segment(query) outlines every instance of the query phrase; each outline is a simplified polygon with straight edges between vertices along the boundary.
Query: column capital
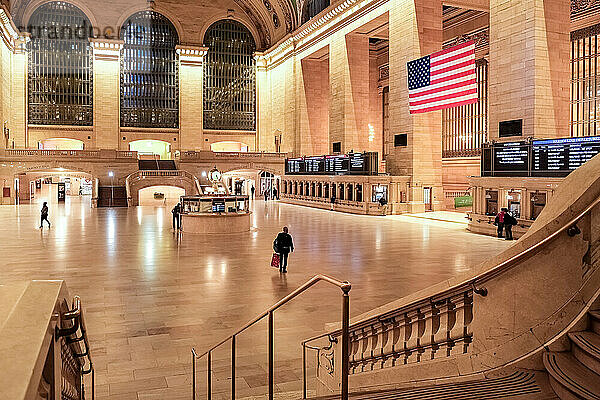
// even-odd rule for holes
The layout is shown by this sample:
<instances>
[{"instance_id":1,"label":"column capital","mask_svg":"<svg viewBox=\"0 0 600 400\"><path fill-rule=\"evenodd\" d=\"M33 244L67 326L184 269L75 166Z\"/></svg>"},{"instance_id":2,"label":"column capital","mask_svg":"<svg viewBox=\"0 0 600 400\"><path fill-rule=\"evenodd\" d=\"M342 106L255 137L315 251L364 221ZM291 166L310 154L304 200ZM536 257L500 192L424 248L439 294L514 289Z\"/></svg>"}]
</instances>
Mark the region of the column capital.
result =
<instances>
[{"instance_id":1,"label":"column capital","mask_svg":"<svg viewBox=\"0 0 600 400\"><path fill-rule=\"evenodd\" d=\"M93 49L94 59L100 60L113 61L118 61L120 57L120 54L124 44L123 40L108 39L102 38L91 38L90 42Z\"/></svg>"},{"instance_id":2,"label":"column capital","mask_svg":"<svg viewBox=\"0 0 600 400\"><path fill-rule=\"evenodd\" d=\"M255 52L253 55L254 59L256 62L256 67L260 70L266 70L269 62L269 58L266 54L265 52Z\"/></svg>"},{"instance_id":3,"label":"column capital","mask_svg":"<svg viewBox=\"0 0 600 400\"><path fill-rule=\"evenodd\" d=\"M177 53L179 56L181 65L200 66L203 64L203 60L207 53L209 49L207 47L195 46L177 45L176 48Z\"/></svg>"}]
</instances>

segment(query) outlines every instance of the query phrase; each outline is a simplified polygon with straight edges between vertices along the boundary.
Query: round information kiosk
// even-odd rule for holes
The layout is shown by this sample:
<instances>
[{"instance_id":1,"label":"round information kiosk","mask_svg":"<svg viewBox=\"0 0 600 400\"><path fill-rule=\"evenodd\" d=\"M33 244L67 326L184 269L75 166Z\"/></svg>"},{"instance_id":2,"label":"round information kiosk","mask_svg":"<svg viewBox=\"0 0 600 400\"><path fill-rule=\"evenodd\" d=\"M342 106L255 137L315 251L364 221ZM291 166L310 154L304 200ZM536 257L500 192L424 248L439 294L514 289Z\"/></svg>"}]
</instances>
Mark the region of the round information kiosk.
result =
<instances>
[{"instance_id":1,"label":"round information kiosk","mask_svg":"<svg viewBox=\"0 0 600 400\"><path fill-rule=\"evenodd\" d=\"M221 181L221 174L216 168L207 175L212 185L201 186L202 195L196 196L184 196L180 197L181 213L181 228L183 232L197 234L213 234L240 233L250 231L250 220L251 212L249 208L249 196L240 196L230 195Z\"/></svg>"}]
</instances>

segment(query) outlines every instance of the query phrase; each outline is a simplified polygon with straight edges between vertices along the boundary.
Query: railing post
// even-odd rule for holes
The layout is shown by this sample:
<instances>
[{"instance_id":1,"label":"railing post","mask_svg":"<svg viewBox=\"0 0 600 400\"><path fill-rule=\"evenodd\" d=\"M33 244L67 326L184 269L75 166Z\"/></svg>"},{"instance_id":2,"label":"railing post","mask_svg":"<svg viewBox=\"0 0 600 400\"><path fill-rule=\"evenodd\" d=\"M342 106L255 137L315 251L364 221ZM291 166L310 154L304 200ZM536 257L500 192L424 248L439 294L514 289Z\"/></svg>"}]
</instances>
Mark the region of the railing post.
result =
<instances>
[{"instance_id":1,"label":"railing post","mask_svg":"<svg viewBox=\"0 0 600 400\"><path fill-rule=\"evenodd\" d=\"M209 351L207 357L207 400L211 400L212 394L212 390L211 371L211 363L212 355L211 351Z\"/></svg>"},{"instance_id":2,"label":"railing post","mask_svg":"<svg viewBox=\"0 0 600 400\"><path fill-rule=\"evenodd\" d=\"M341 359L342 364L341 369L341 400L348 400L349 392L349 387L348 383L349 375L349 292L350 288L342 290L344 291L342 305L342 329L341 352Z\"/></svg>"},{"instance_id":3,"label":"railing post","mask_svg":"<svg viewBox=\"0 0 600 400\"><path fill-rule=\"evenodd\" d=\"M304 342L302 345L302 355L303 375L303 399L307 399L307 388L306 359L306 345Z\"/></svg>"},{"instance_id":4,"label":"railing post","mask_svg":"<svg viewBox=\"0 0 600 400\"><path fill-rule=\"evenodd\" d=\"M269 400L274 400L274 346L273 311L270 311L268 315L268 356L269 360L268 361L269 367L268 376L269 396Z\"/></svg>"},{"instance_id":5,"label":"railing post","mask_svg":"<svg viewBox=\"0 0 600 400\"><path fill-rule=\"evenodd\" d=\"M232 337L231 358L232 356L231 371L232 378L231 385L231 393L232 391L231 398L233 400L235 400L236 390L236 386L235 382L236 376L236 337L234 334Z\"/></svg>"},{"instance_id":6,"label":"railing post","mask_svg":"<svg viewBox=\"0 0 600 400\"><path fill-rule=\"evenodd\" d=\"M193 394L192 400L196 400L196 356L193 348L191 353L192 357L192 396Z\"/></svg>"}]
</instances>

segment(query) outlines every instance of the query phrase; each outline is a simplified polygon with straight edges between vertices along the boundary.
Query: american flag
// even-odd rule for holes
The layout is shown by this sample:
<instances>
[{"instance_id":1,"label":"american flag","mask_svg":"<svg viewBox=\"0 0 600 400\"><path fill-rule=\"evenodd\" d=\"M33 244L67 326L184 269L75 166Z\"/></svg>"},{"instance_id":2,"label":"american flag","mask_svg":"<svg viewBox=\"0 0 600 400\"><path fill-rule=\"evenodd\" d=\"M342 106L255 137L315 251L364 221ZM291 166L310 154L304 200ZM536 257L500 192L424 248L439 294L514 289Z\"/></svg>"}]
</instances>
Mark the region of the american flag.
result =
<instances>
[{"instance_id":1,"label":"american flag","mask_svg":"<svg viewBox=\"0 0 600 400\"><path fill-rule=\"evenodd\" d=\"M472 40L462 44L454 46L410 62L408 64L409 108L411 114L423 113L468 104L476 103L478 99L475 59L475 44Z\"/></svg>"}]
</instances>

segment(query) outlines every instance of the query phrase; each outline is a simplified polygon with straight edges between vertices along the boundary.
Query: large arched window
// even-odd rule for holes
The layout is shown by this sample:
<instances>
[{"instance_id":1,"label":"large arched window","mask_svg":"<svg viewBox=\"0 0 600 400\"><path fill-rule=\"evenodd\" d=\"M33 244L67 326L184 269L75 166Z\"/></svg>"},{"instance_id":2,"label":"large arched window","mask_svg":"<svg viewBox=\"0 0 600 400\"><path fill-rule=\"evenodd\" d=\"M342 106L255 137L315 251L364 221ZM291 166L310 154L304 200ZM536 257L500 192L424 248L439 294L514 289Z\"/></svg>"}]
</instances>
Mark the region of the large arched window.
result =
<instances>
[{"instance_id":1,"label":"large arched window","mask_svg":"<svg viewBox=\"0 0 600 400\"><path fill-rule=\"evenodd\" d=\"M330 4L330 0L307 0L304 6L302 16L302 23L305 23L317 15L322 11L326 9Z\"/></svg>"},{"instance_id":2,"label":"large arched window","mask_svg":"<svg viewBox=\"0 0 600 400\"><path fill-rule=\"evenodd\" d=\"M30 19L27 28L31 36L28 55L28 120L30 124L43 125L93 125L93 92L92 53L89 37L91 33L91 25L88 19L80 9L68 3L55 1L43 4L35 10Z\"/></svg>"},{"instance_id":3,"label":"large arched window","mask_svg":"<svg viewBox=\"0 0 600 400\"><path fill-rule=\"evenodd\" d=\"M121 126L128 127L144 127L177 128L179 124L179 93L178 62L176 47L179 42L178 34L173 24L164 16L156 12L147 10L134 14L126 20L121 29L121 37L124 41L121 60Z\"/></svg>"},{"instance_id":4,"label":"large arched window","mask_svg":"<svg viewBox=\"0 0 600 400\"><path fill-rule=\"evenodd\" d=\"M209 48L206 58L204 73L204 128L219 130L237 130L254 131L256 127L256 95L255 91L256 85L255 61L253 55L256 49L255 41L247 28L240 23L232 20L222 20L212 25L208 30L204 39L204 45Z\"/></svg>"}]
</instances>

